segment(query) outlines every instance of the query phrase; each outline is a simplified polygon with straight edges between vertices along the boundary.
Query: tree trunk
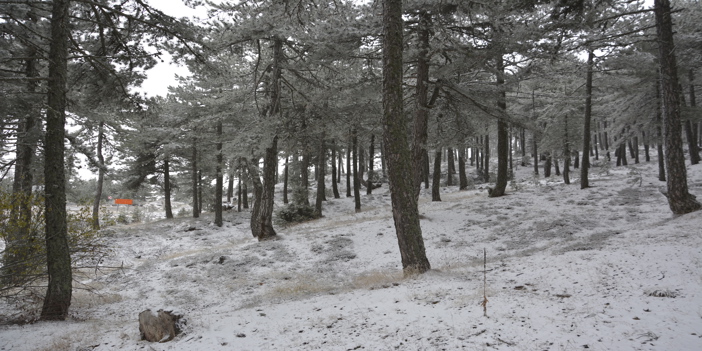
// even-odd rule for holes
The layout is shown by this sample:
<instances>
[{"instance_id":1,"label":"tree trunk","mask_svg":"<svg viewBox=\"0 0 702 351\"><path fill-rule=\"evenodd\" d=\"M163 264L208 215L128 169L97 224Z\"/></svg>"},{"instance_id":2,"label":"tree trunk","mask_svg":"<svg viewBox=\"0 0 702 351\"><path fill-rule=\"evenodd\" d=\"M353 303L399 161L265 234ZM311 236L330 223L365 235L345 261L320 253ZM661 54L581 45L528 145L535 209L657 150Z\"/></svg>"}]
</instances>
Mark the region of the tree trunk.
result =
<instances>
[{"instance_id":1,"label":"tree trunk","mask_svg":"<svg viewBox=\"0 0 702 351\"><path fill-rule=\"evenodd\" d=\"M242 173L240 170L238 179L237 196L237 212L241 212L242 208Z\"/></svg>"},{"instance_id":2,"label":"tree trunk","mask_svg":"<svg viewBox=\"0 0 702 351\"><path fill-rule=\"evenodd\" d=\"M590 146L591 130L592 108L593 73L594 69L594 50L590 48L588 51L587 70L586 81L586 91L585 108L583 130L583 148L582 146L583 153L582 166L580 167L581 189L589 188L589 177L590 159L588 153ZM577 168L577 157L576 160L576 164L575 168Z\"/></svg>"},{"instance_id":3,"label":"tree trunk","mask_svg":"<svg viewBox=\"0 0 702 351\"><path fill-rule=\"evenodd\" d=\"M544 177L549 178L551 175L552 158L550 154L550 153L547 153L544 168Z\"/></svg>"},{"instance_id":4,"label":"tree trunk","mask_svg":"<svg viewBox=\"0 0 702 351\"><path fill-rule=\"evenodd\" d=\"M447 148L447 186L453 186L453 177L455 173L454 157L452 148Z\"/></svg>"},{"instance_id":5,"label":"tree trunk","mask_svg":"<svg viewBox=\"0 0 702 351\"><path fill-rule=\"evenodd\" d=\"M677 65L675 55L670 4L669 0L654 0L654 10L656 18L657 35L659 44L659 53L661 72L661 83L663 99L663 117L665 128L665 162L667 170L667 196L670 208L674 214L683 214L699 210L702 206L688 191L687 178L682 145L681 129L680 100L678 93L678 86Z\"/></svg>"},{"instance_id":6,"label":"tree trunk","mask_svg":"<svg viewBox=\"0 0 702 351\"><path fill-rule=\"evenodd\" d=\"M298 205L310 206L309 197L309 170L310 156L309 151L306 145L303 147L302 156L300 164L300 187L296 192L300 195L294 197L294 201L299 201Z\"/></svg>"},{"instance_id":7,"label":"tree trunk","mask_svg":"<svg viewBox=\"0 0 702 351\"><path fill-rule=\"evenodd\" d=\"M532 146L533 150L532 149L534 161L534 175L537 176L539 175L539 158L537 145L536 136L534 135L532 140L533 144Z\"/></svg>"},{"instance_id":8,"label":"tree trunk","mask_svg":"<svg viewBox=\"0 0 702 351\"><path fill-rule=\"evenodd\" d=\"M484 158L483 164L484 170L484 181L486 182L490 182L489 168L490 158L490 153L489 136L487 133L484 138L484 150L483 148Z\"/></svg>"},{"instance_id":9,"label":"tree trunk","mask_svg":"<svg viewBox=\"0 0 702 351\"><path fill-rule=\"evenodd\" d=\"M284 205L289 203L288 196L288 191L289 171L289 156L286 156L286 159L284 169L284 173L283 194L283 201Z\"/></svg>"},{"instance_id":10,"label":"tree trunk","mask_svg":"<svg viewBox=\"0 0 702 351\"><path fill-rule=\"evenodd\" d=\"M353 172L354 177L357 171L352 171L351 161L352 163L351 154L353 146L352 145L353 139L355 132L352 132L348 144L347 148L346 167L346 197L352 197L351 187L352 183L351 182L351 176ZM354 158L355 156L355 152L354 150Z\"/></svg>"},{"instance_id":11,"label":"tree trunk","mask_svg":"<svg viewBox=\"0 0 702 351\"><path fill-rule=\"evenodd\" d=\"M502 120L498 120L497 125L497 142L498 164L495 187L489 193L489 197L499 197L504 196L508 180L509 143L508 124ZM496 80L497 86L500 91L497 104L499 109L506 113L507 108L506 103L506 93L504 85L504 64L502 56L497 57L497 75Z\"/></svg>"},{"instance_id":12,"label":"tree trunk","mask_svg":"<svg viewBox=\"0 0 702 351\"><path fill-rule=\"evenodd\" d=\"M369 149L368 171L367 188L367 195L372 195L374 173L373 175L374 169L374 152L375 154L374 146L375 138L373 134L372 133L371 137Z\"/></svg>"},{"instance_id":13,"label":"tree trunk","mask_svg":"<svg viewBox=\"0 0 702 351\"><path fill-rule=\"evenodd\" d=\"M361 209L360 192L360 183L358 161L359 163L358 157L357 132L355 127L352 132L353 163L353 190L355 205L355 211L359 213Z\"/></svg>"},{"instance_id":14,"label":"tree trunk","mask_svg":"<svg viewBox=\"0 0 702 351\"><path fill-rule=\"evenodd\" d=\"M337 177L336 154L336 141L334 140L332 141L331 156L331 164L332 168L331 172L332 176L332 186L333 194L334 198L338 199L341 197L340 196L337 183Z\"/></svg>"},{"instance_id":15,"label":"tree trunk","mask_svg":"<svg viewBox=\"0 0 702 351\"><path fill-rule=\"evenodd\" d=\"M99 165L98 166L98 175L96 192L93 205L92 218L93 229L98 230L100 229L99 213L100 211L100 204L102 196L105 172L104 157L102 152L104 136L104 122L100 120L98 127L98 136L96 148L96 152Z\"/></svg>"},{"instance_id":16,"label":"tree trunk","mask_svg":"<svg viewBox=\"0 0 702 351\"><path fill-rule=\"evenodd\" d=\"M432 201L441 201L440 194L441 169L441 164L442 152L441 147L437 147L434 158L434 165L432 183Z\"/></svg>"},{"instance_id":17,"label":"tree trunk","mask_svg":"<svg viewBox=\"0 0 702 351\"><path fill-rule=\"evenodd\" d=\"M427 149L424 149L423 154L423 160L422 164L423 172L423 181L425 186L425 190L429 188L429 177L430 171L429 154Z\"/></svg>"},{"instance_id":18,"label":"tree trunk","mask_svg":"<svg viewBox=\"0 0 702 351\"><path fill-rule=\"evenodd\" d=\"M251 211L250 226L253 237L258 238L262 230L261 222L262 223L260 214L262 206L262 201L263 186L260 179L259 162L259 158L252 158L251 162L248 166L248 173L253 186L253 202ZM244 200L246 200L246 190L244 190Z\"/></svg>"},{"instance_id":19,"label":"tree trunk","mask_svg":"<svg viewBox=\"0 0 702 351\"><path fill-rule=\"evenodd\" d=\"M170 173L169 156L164 154L164 200L165 214L167 219L172 219L174 218L172 210L171 199L171 192Z\"/></svg>"},{"instance_id":20,"label":"tree trunk","mask_svg":"<svg viewBox=\"0 0 702 351\"><path fill-rule=\"evenodd\" d=\"M275 179L275 173L277 161L277 143L278 137L274 136L271 146L266 149L264 161L263 177L263 181L261 199L261 209L259 213L260 229L258 237L259 241L267 240L277 236L272 224L274 201Z\"/></svg>"},{"instance_id":21,"label":"tree trunk","mask_svg":"<svg viewBox=\"0 0 702 351\"><path fill-rule=\"evenodd\" d=\"M216 127L216 137L217 141L215 146L216 148L216 165L215 169L216 173L215 195L214 204L215 218L214 222L217 227L222 227L223 223L223 209L222 205L223 191L223 165L222 142L221 140L222 136L222 121L218 119Z\"/></svg>"},{"instance_id":22,"label":"tree trunk","mask_svg":"<svg viewBox=\"0 0 702 351\"><path fill-rule=\"evenodd\" d=\"M414 124L414 139L412 147L413 171L414 190L415 198L418 199L421 187L422 175L423 168L421 166L428 137L428 119L429 115L428 96L429 66L429 47L431 20L431 15L425 11L420 11L419 16L419 22L417 28L417 36L419 51L418 53L416 73L417 77L416 82L416 112Z\"/></svg>"},{"instance_id":23,"label":"tree trunk","mask_svg":"<svg viewBox=\"0 0 702 351\"><path fill-rule=\"evenodd\" d=\"M29 258L37 255L37 249L40 238L31 230L32 224L32 204L33 200L32 191L33 180L32 165L41 131L40 112L40 107L30 106L23 116L19 119L16 146L16 155L12 195L12 204L9 227L5 241L5 246L0 274L8 284L19 283L17 279L27 274L31 268L29 264ZM39 57L37 48L31 45L26 48L25 74L28 79L27 84L27 95L34 95L38 87L38 81L32 78L40 77L37 65ZM26 18L35 22L38 18L32 9L29 9Z\"/></svg>"},{"instance_id":24,"label":"tree trunk","mask_svg":"<svg viewBox=\"0 0 702 351\"><path fill-rule=\"evenodd\" d=\"M192 191L193 195L192 200L192 212L193 218L198 218L200 213L199 207L198 192L198 175L197 152L197 147L196 140L197 139L193 138L192 151L191 157L192 157L191 165L192 179Z\"/></svg>"},{"instance_id":25,"label":"tree trunk","mask_svg":"<svg viewBox=\"0 0 702 351\"><path fill-rule=\"evenodd\" d=\"M47 261L48 285L40 317L43 320L63 320L67 317L72 295L72 279L71 260L67 237L67 223L64 156L66 102L69 25L70 0L53 0L51 26L51 39L49 57L48 97L46 115L46 130L44 147L45 157L44 177L45 181L45 226Z\"/></svg>"},{"instance_id":26,"label":"tree trunk","mask_svg":"<svg viewBox=\"0 0 702 351\"><path fill-rule=\"evenodd\" d=\"M394 222L402 261L403 271L407 274L427 272L430 268L430 264L426 256L422 235L416 198L414 189L415 183L413 178L406 176L412 174L412 158L408 143L403 110L403 93L402 89L403 75L402 59L403 39L402 0L383 0L383 117L382 121L384 145L385 145Z\"/></svg>"},{"instance_id":27,"label":"tree trunk","mask_svg":"<svg viewBox=\"0 0 702 351\"><path fill-rule=\"evenodd\" d=\"M326 162L325 157L326 151L326 147L324 139L324 135L322 135L318 154L318 163L316 176L317 180L316 198L315 205L315 215L318 217L322 217L322 203L326 200L325 195L326 186L325 185L325 164Z\"/></svg>"},{"instance_id":28,"label":"tree trunk","mask_svg":"<svg viewBox=\"0 0 702 351\"><path fill-rule=\"evenodd\" d=\"M198 186L197 192L198 190L198 215L202 213L203 209L203 182L202 171L203 170L199 169L197 175L198 173L198 182L197 186Z\"/></svg>"},{"instance_id":29,"label":"tree trunk","mask_svg":"<svg viewBox=\"0 0 702 351\"><path fill-rule=\"evenodd\" d=\"M554 159L553 157L553 161L555 169L555 174L556 176L560 176L561 175L559 163L559 160L556 156Z\"/></svg>"},{"instance_id":30,"label":"tree trunk","mask_svg":"<svg viewBox=\"0 0 702 351\"><path fill-rule=\"evenodd\" d=\"M692 144L691 155L693 153L698 164L700 160L699 154L700 150L698 141L699 137L699 122L692 123L689 119L687 123L691 123L691 128L690 138L692 141L691 146ZM691 68L688 73L689 83L690 107L696 108L696 98L694 82L695 76L694 72Z\"/></svg>"},{"instance_id":31,"label":"tree trunk","mask_svg":"<svg viewBox=\"0 0 702 351\"><path fill-rule=\"evenodd\" d=\"M466 167L465 159L466 155L466 148L462 145L459 151L458 163L459 185L459 190L465 190L468 185L466 171L465 169Z\"/></svg>"}]
</instances>

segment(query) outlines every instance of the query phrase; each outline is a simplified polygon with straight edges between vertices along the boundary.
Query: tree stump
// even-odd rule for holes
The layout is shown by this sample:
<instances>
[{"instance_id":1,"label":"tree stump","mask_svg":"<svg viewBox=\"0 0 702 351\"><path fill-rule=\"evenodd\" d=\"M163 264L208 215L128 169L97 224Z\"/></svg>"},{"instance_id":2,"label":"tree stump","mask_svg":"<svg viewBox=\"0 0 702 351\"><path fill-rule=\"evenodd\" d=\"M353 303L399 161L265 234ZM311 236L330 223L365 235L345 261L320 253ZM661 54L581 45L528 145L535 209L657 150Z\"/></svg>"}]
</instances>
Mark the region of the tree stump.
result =
<instances>
[{"instance_id":1,"label":"tree stump","mask_svg":"<svg viewBox=\"0 0 702 351\"><path fill-rule=\"evenodd\" d=\"M181 332L180 325L181 315L174 314L170 311L166 311L160 310L156 312L147 309L139 314L139 328L141 335L141 339L153 342L166 342L171 340Z\"/></svg>"}]
</instances>

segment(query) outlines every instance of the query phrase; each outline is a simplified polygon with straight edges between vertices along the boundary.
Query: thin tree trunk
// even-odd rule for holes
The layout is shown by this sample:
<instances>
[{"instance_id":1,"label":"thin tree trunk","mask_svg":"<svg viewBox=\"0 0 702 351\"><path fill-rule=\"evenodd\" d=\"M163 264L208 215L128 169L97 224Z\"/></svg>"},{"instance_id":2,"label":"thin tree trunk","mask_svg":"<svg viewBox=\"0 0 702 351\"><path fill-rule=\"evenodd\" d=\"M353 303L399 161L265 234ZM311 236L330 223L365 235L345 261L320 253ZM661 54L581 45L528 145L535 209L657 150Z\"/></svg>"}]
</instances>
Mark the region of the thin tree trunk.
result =
<instances>
[{"instance_id":1,"label":"thin tree trunk","mask_svg":"<svg viewBox=\"0 0 702 351\"><path fill-rule=\"evenodd\" d=\"M374 152L375 154L374 146L375 138L373 134L372 133L371 137L369 149L368 171L367 188L367 194L370 195L372 194L374 173L373 175L374 169Z\"/></svg>"},{"instance_id":2,"label":"thin tree trunk","mask_svg":"<svg viewBox=\"0 0 702 351\"><path fill-rule=\"evenodd\" d=\"M361 211L360 191L360 183L358 161L359 163L358 156L357 133L355 127L352 132L353 163L353 190L355 205L355 209L356 213Z\"/></svg>"},{"instance_id":3,"label":"thin tree trunk","mask_svg":"<svg viewBox=\"0 0 702 351\"><path fill-rule=\"evenodd\" d=\"M331 172L332 176L332 185L333 195L336 199L340 198L340 195L338 190L337 179L336 153L336 141L334 140L332 141L331 154L331 164L332 168Z\"/></svg>"},{"instance_id":4,"label":"thin tree trunk","mask_svg":"<svg viewBox=\"0 0 702 351\"><path fill-rule=\"evenodd\" d=\"M67 237L67 222L65 182L65 168L64 155L67 79L68 46L69 32L69 0L54 0L52 8L49 60L48 99L46 114L46 130L44 147L45 157L44 177L45 181L45 228L47 259L48 287L44 299L40 319L45 320L63 320L67 317L72 295L72 279L71 260Z\"/></svg>"},{"instance_id":5,"label":"thin tree trunk","mask_svg":"<svg viewBox=\"0 0 702 351\"><path fill-rule=\"evenodd\" d=\"M222 142L221 140L222 136L222 121L218 119L216 127L216 137L217 141L215 146L216 148L216 165L215 169L216 173L215 196L214 202L215 218L214 222L217 227L222 227L223 223L223 209L222 205L223 189L223 165Z\"/></svg>"},{"instance_id":6,"label":"thin tree trunk","mask_svg":"<svg viewBox=\"0 0 702 351\"><path fill-rule=\"evenodd\" d=\"M551 176L552 157L550 153L547 153L544 168L544 177L547 178Z\"/></svg>"},{"instance_id":7,"label":"thin tree trunk","mask_svg":"<svg viewBox=\"0 0 702 351\"><path fill-rule=\"evenodd\" d=\"M303 147L302 156L300 164L300 187L298 191L300 195L295 201L301 201L301 205L310 206L309 197L309 168L310 158L309 151L306 145Z\"/></svg>"},{"instance_id":8,"label":"thin tree trunk","mask_svg":"<svg viewBox=\"0 0 702 351\"><path fill-rule=\"evenodd\" d=\"M484 170L484 178L485 182L490 182L489 168L490 158L490 151L489 136L487 133L484 137L484 150L483 148L484 158L483 164Z\"/></svg>"},{"instance_id":9,"label":"thin tree trunk","mask_svg":"<svg viewBox=\"0 0 702 351\"><path fill-rule=\"evenodd\" d=\"M453 179L455 172L454 160L453 149L451 148L447 148L447 186L453 186Z\"/></svg>"},{"instance_id":10,"label":"thin tree trunk","mask_svg":"<svg viewBox=\"0 0 702 351\"><path fill-rule=\"evenodd\" d=\"M164 200L165 214L167 219L172 219L174 218L172 210L171 199L171 192L170 173L169 156L165 154L164 159Z\"/></svg>"},{"instance_id":11,"label":"thin tree trunk","mask_svg":"<svg viewBox=\"0 0 702 351\"><path fill-rule=\"evenodd\" d=\"M667 170L667 196L671 210L675 214L683 214L699 210L702 206L688 191L687 178L682 145L681 131L680 100L678 92L677 70L670 4L669 0L655 0L654 4L659 50L661 83L663 99L663 117L665 128L665 162Z\"/></svg>"},{"instance_id":12,"label":"thin tree trunk","mask_svg":"<svg viewBox=\"0 0 702 351\"><path fill-rule=\"evenodd\" d=\"M351 176L353 172L354 177L357 171L352 171L351 161L352 163L351 155L352 149L353 135L350 136L347 148L346 167L346 197L352 197L351 187L352 185L351 180ZM354 134L354 132L350 133ZM356 157L355 155L354 153L354 157Z\"/></svg>"},{"instance_id":13,"label":"thin tree trunk","mask_svg":"<svg viewBox=\"0 0 702 351\"><path fill-rule=\"evenodd\" d=\"M459 185L459 189L464 190L467 188L468 184L466 172L465 167L466 169L466 164L465 160L466 156L466 148L462 145L459 151L458 163Z\"/></svg>"},{"instance_id":14,"label":"thin tree trunk","mask_svg":"<svg viewBox=\"0 0 702 351\"><path fill-rule=\"evenodd\" d=\"M202 171L200 168L198 171L198 214L201 214L203 210L203 182Z\"/></svg>"},{"instance_id":15,"label":"thin tree trunk","mask_svg":"<svg viewBox=\"0 0 702 351\"><path fill-rule=\"evenodd\" d=\"M98 127L98 138L96 148L96 152L99 165L98 166L98 175L96 192L93 205L92 217L93 225L93 229L98 230L100 229L99 213L100 211L100 204L102 196L104 180L105 171L104 158L102 151L103 147L104 133L104 122L100 120Z\"/></svg>"},{"instance_id":16,"label":"thin tree trunk","mask_svg":"<svg viewBox=\"0 0 702 351\"><path fill-rule=\"evenodd\" d=\"M430 167L429 154L427 149L424 149L423 154L423 160L422 164L423 172L423 180L425 189L429 189L429 181Z\"/></svg>"},{"instance_id":17,"label":"thin tree trunk","mask_svg":"<svg viewBox=\"0 0 702 351\"><path fill-rule=\"evenodd\" d=\"M318 170L316 174L317 181L317 185L315 207L315 217L322 217L322 203L326 200L325 195L326 186L325 185L325 162L326 147L324 139L324 135L322 135L318 154Z\"/></svg>"},{"instance_id":18,"label":"thin tree trunk","mask_svg":"<svg viewBox=\"0 0 702 351\"><path fill-rule=\"evenodd\" d=\"M419 16L419 21L417 29L417 36L419 51L418 53L416 73L417 77L416 82L416 112L414 124L414 139L412 147L414 194L416 199L418 199L421 187L422 173L422 169L421 165L426 147L428 136L428 119L429 115L428 96L429 66L429 47L431 20L431 15L425 11L420 11Z\"/></svg>"},{"instance_id":19,"label":"thin tree trunk","mask_svg":"<svg viewBox=\"0 0 702 351\"><path fill-rule=\"evenodd\" d=\"M403 93L402 89L403 73L402 61L403 37L402 0L383 0L383 88L383 139L387 154L389 182L394 220L404 274L421 273L428 271L431 267L426 255L420 224L417 202L414 189L416 184L413 178L407 176L412 174L412 157L407 138L403 109Z\"/></svg>"},{"instance_id":20,"label":"thin tree trunk","mask_svg":"<svg viewBox=\"0 0 702 351\"><path fill-rule=\"evenodd\" d=\"M434 157L434 165L432 183L432 201L441 201L440 192L441 170L441 165L442 151L441 147L437 147Z\"/></svg>"},{"instance_id":21,"label":"thin tree trunk","mask_svg":"<svg viewBox=\"0 0 702 351\"><path fill-rule=\"evenodd\" d=\"M242 171L239 171L238 183L237 192L237 212L241 212L242 208Z\"/></svg>"},{"instance_id":22,"label":"thin tree trunk","mask_svg":"<svg viewBox=\"0 0 702 351\"><path fill-rule=\"evenodd\" d=\"M508 181L509 142L508 125L502 120L497 120L497 145L498 163L495 187L489 191L489 197L499 197L504 195ZM507 108L506 103L506 93L504 85L504 63L501 54L497 58L497 63L496 67L497 71L496 84L500 91L497 104L499 109L506 113Z\"/></svg>"},{"instance_id":23,"label":"thin tree trunk","mask_svg":"<svg viewBox=\"0 0 702 351\"><path fill-rule=\"evenodd\" d=\"M559 163L559 159L556 157L554 157L553 160L553 162L555 170L555 174L556 176L560 176L561 175Z\"/></svg>"},{"instance_id":24,"label":"thin tree trunk","mask_svg":"<svg viewBox=\"0 0 702 351\"><path fill-rule=\"evenodd\" d=\"M537 176L539 175L539 157L537 147L537 143L536 138L534 135L532 142L533 140L533 144L532 146L533 150L534 166L534 175Z\"/></svg>"},{"instance_id":25,"label":"thin tree trunk","mask_svg":"<svg viewBox=\"0 0 702 351\"><path fill-rule=\"evenodd\" d=\"M289 203L288 196L289 172L289 156L286 156L286 159L284 169L284 173L283 194L283 201L284 205Z\"/></svg>"},{"instance_id":26,"label":"thin tree trunk","mask_svg":"<svg viewBox=\"0 0 702 351\"><path fill-rule=\"evenodd\" d=\"M227 196L227 203L231 205L233 194L234 180L232 167L231 166L231 161L229 162L228 173Z\"/></svg>"},{"instance_id":27,"label":"thin tree trunk","mask_svg":"<svg viewBox=\"0 0 702 351\"><path fill-rule=\"evenodd\" d=\"M191 165L192 179L192 191L193 195L192 200L192 212L193 218L198 218L200 213L199 207L198 192L198 175L197 152L197 147L196 140L197 139L193 138L192 151L191 157L192 157Z\"/></svg>"},{"instance_id":28,"label":"thin tree trunk","mask_svg":"<svg viewBox=\"0 0 702 351\"><path fill-rule=\"evenodd\" d=\"M33 200L32 191L33 180L32 165L41 131L41 123L39 117L41 113L39 107L30 106L24 116L20 117L17 134L15 169L12 192L12 203L9 226L10 230L6 233L4 249L0 275L8 285L21 282L17 279L24 278L30 269L29 258L38 254L37 249L40 238L31 230L32 224L32 204ZM38 64L38 49L29 45L26 50L25 69L25 74L28 79L27 84L27 95L32 95L36 93L38 86L38 81L32 78L39 77ZM38 20L34 10L29 9L26 18L35 22Z\"/></svg>"},{"instance_id":29,"label":"thin tree trunk","mask_svg":"<svg viewBox=\"0 0 702 351\"><path fill-rule=\"evenodd\" d=\"M590 160L588 152L590 148L591 129L592 111L592 94L593 86L594 56L594 50L590 47L588 50L587 70L586 83L586 90L585 109L583 129L583 148L582 146L583 153L582 166L580 167L581 189L589 188L589 176ZM577 157L576 160L576 164L575 168L577 168Z\"/></svg>"}]
</instances>

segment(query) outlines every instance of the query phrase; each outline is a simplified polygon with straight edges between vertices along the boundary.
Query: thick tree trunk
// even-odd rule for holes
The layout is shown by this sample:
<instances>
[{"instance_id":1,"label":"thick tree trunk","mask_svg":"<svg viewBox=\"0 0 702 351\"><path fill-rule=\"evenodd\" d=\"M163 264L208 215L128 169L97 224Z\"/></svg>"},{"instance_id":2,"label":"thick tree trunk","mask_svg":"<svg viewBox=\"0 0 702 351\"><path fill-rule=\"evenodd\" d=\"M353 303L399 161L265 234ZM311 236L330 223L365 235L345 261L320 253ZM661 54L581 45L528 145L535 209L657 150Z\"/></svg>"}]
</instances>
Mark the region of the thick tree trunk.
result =
<instances>
[{"instance_id":1,"label":"thick tree trunk","mask_svg":"<svg viewBox=\"0 0 702 351\"><path fill-rule=\"evenodd\" d=\"M496 175L496 180L495 187L489 191L489 197L499 197L504 195L508 181L509 144L509 137L508 130L509 126L502 120L497 120L497 143L498 165ZM500 91L497 103L498 108L506 113L506 93L504 85L504 63L501 54L496 58L496 66L497 72L496 81L497 87Z\"/></svg>"},{"instance_id":2,"label":"thick tree trunk","mask_svg":"<svg viewBox=\"0 0 702 351\"><path fill-rule=\"evenodd\" d=\"M67 237L67 224L64 155L67 79L67 71L69 28L69 14L70 0L53 0L51 26L51 41L49 55L49 68L48 97L46 115L46 133L44 146L45 158L44 176L45 180L45 227L47 258L48 285L40 317L43 320L63 320L67 317L72 295L72 279L71 260Z\"/></svg>"},{"instance_id":3,"label":"thick tree trunk","mask_svg":"<svg viewBox=\"0 0 702 351\"><path fill-rule=\"evenodd\" d=\"M374 154L375 153L374 146L375 138L373 134L372 133L369 148L368 172L367 187L367 194L370 195L372 194L374 173Z\"/></svg>"},{"instance_id":4,"label":"thick tree trunk","mask_svg":"<svg viewBox=\"0 0 702 351\"><path fill-rule=\"evenodd\" d=\"M271 146L266 149L264 161L263 178L263 182L261 198L261 209L259 213L260 229L258 237L259 241L267 240L277 236L272 224L274 202L274 198L276 165L278 161L277 154L277 143L278 137L274 136Z\"/></svg>"},{"instance_id":5,"label":"thick tree trunk","mask_svg":"<svg viewBox=\"0 0 702 351\"><path fill-rule=\"evenodd\" d=\"M426 256L422 235L415 191L415 182L413 178L406 175L412 175L412 156L409 148L403 110L403 93L402 89L403 73L402 61L403 37L402 0L383 0L383 120L383 139L385 145L394 222L401 256L403 269L406 274L427 272L430 268L430 264Z\"/></svg>"},{"instance_id":6,"label":"thick tree trunk","mask_svg":"<svg viewBox=\"0 0 702 351\"><path fill-rule=\"evenodd\" d=\"M336 154L336 141L334 140L332 141L331 156L331 164L332 168L331 172L332 176L332 189L334 198L338 199L341 197L340 196L337 183L337 177Z\"/></svg>"},{"instance_id":7,"label":"thick tree trunk","mask_svg":"<svg viewBox=\"0 0 702 351\"><path fill-rule=\"evenodd\" d=\"M98 230L100 229L99 213L100 211L100 204L102 196L104 180L105 171L104 158L102 151L103 147L104 133L104 122L100 121L98 127L98 138L96 148L96 152L99 165L98 166L98 176L97 183L96 192L93 204L92 221L93 229Z\"/></svg>"},{"instance_id":8,"label":"thick tree trunk","mask_svg":"<svg viewBox=\"0 0 702 351\"><path fill-rule=\"evenodd\" d=\"M588 154L590 147L591 130L592 110L593 70L594 72L594 50L590 48L588 51L587 70L586 81L586 91L585 108L583 128L583 144L582 148L583 152L582 166L580 168L581 174L580 172L581 189L589 188L589 177L590 159Z\"/></svg>"},{"instance_id":9,"label":"thick tree trunk","mask_svg":"<svg viewBox=\"0 0 702 351\"><path fill-rule=\"evenodd\" d=\"M253 158L248 166L248 173L253 186L253 202L251 211L250 226L253 237L258 238L261 232L261 223L262 223L260 214L262 206L262 202L263 186L260 179L259 160L258 158ZM244 188L244 200L247 200L246 190Z\"/></svg>"},{"instance_id":10,"label":"thick tree trunk","mask_svg":"<svg viewBox=\"0 0 702 351\"><path fill-rule=\"evenodd\" d=\"M678 89L677 65L675 55L670 4L669 0L654 0L654 8L656 22L661 72L661 83L663 99L663 117L665 129L665 161L667 172L667 195L669 206L674 214L683 214L699 210L702 206L688 191L687 178L682 145L680 107L680 99Z\"/></svg>"},{"instance_id":11,"label":"thick tree trunk","mask_svg":"<svg viewBox=\"0 0 702 351\"><path fill-rule=\"evenodd\" d=\"M171 197L171 192L170 171L169 156L165 154L164 159L164 200L165 214L167 219L172 219L174 218L172 210Z\"/></svg>"},{"instance_id":12,"label":"thick tree trunk","mask_svg":"<svg viewBox=\"0 0 702 351\"><path fill-rule=\"evenodd\" d=\"M223 223L223 208L222 204L223 192L223 165L222 142L221 140L222 136L222 121L218 119L216 129L216 137L217 141L215 146L216 148L216 165L215 169L216 173L215 195L214 204L215 217L214 222L217 227L222 227Z\"/></svg>"},{"instance_id":13,"label":"thick tree trunk","mask_svg":"<svg viewBox=\"0 0 702 351\"><path fill-rule=\"evenodd\" d=\"M547 153L545 162L544 167L544 177L548 178L549 177L551 176L552 156L551 157L550 153Z\"/></svg>"},{"instance_id":14,"label":"thick tree trunk","mask_svg":"<svg viewBox=\"0 0 702 351\"><path fill-rule=\"evenodd\" d=\"M358 151L357 132L355 128L352 132L353 163L353 190L355 206L355 211L359 213L361 209L360 192L360 178L359 174L358 157Z\"/></svg>"},{"instance_id":15,"label":"thick tree trunk","mask_svg":"<svg viewBox=\"0 0 702 351\"><path fill-rule=\"evenodd\" d=\"M553 162L555 170L555 174L556 176L560 176L561 175L559 163L559 159L556 157L554 157L553 160Z\"/></svg>"},{"instance_id":16,"label":"thick tree trunk","mask_svg":"<svg viewBox=\"0 0 702 351\"><path fill-rule=\"evenodd\" d=\"M434 165L432 181L432 201L441 201L440 194L441 169L441 164L442 152L441 147L437 147L434 157Z\"/></svg>"}]
</instances>

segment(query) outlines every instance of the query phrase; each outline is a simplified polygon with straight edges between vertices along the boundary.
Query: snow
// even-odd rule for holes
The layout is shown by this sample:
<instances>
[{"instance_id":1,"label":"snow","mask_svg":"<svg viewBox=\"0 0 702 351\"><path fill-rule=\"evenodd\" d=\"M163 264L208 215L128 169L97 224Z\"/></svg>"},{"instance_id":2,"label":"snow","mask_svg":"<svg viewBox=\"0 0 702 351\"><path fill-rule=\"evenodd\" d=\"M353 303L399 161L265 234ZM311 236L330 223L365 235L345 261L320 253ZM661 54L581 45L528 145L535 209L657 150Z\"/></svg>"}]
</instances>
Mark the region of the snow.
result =
<instances>
[{"instance_id":1,"label":"snow","mask_svg":"<svg viewBox=\"0 0 702 351\"><path fill-rule=\"evenodd\" d=\"M423 193L419 204L427 254L434 269L420 276L403 277L386 186L362 197L362 211L355 214L353 198L328 199L322 219L285 227L276 226L280 239L258 243L248 230L249 212L226 212L223 228L214 227L212 215L114 227L105 238L115 251L103 264L106 268L79 278L96 292L75 291L70 321L0 326L0 350L534 350L702 350L702 217L699 212L673 217L657 181L657 161L653 161L625 167L592 168L591 189L580 190L576 170L572 185L563 184L560 177L534 179L530 167L520 168L505 197L487 198L486 187L461 192L455 187L442 187L442 202L430 202L430 193ZM187 320L183 333L168 343L139 341L138 314L145 310L176 310ZM702 165L688 167L690 191L702 200ZM0 309L5 316L14 313L12 306L2 305ZM483 249L487 257L487 270L483 272ZM487 317L481 304L486 296Z\"/></svg>"}]
</instances>

